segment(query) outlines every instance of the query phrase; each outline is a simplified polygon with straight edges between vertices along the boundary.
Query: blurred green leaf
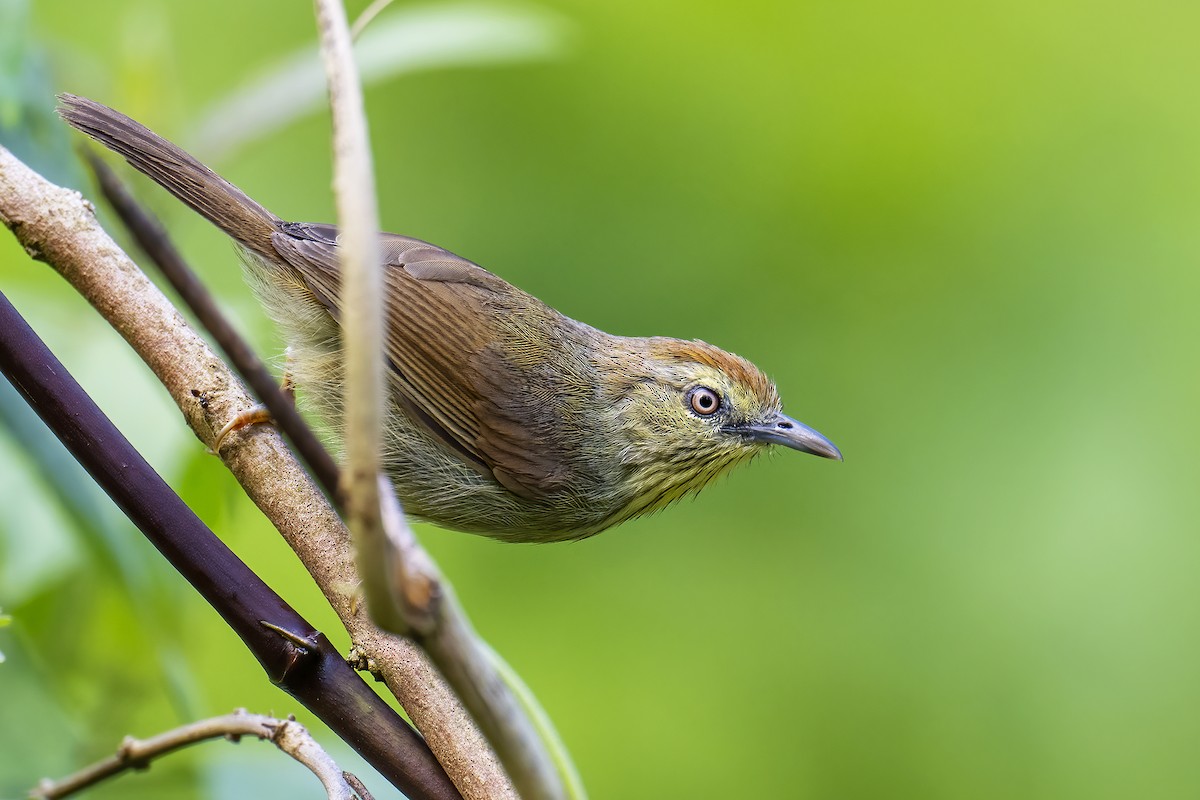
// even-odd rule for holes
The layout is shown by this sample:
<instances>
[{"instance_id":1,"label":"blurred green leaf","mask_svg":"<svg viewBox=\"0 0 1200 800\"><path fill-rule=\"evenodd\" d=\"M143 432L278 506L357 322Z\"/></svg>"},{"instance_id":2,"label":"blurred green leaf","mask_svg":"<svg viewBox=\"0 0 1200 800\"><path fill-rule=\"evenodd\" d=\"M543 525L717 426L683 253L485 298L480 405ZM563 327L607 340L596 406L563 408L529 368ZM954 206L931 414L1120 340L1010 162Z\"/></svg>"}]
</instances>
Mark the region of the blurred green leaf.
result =
<instances>
[{"instance_id":1,"label":"blurred green leaf","mask_svg":"<svg viewBox=\"0 0 1200 800\"><path fill-rule=\"evenodd\" d=\"M544 60L561 55L565 43L566 21L536 6L502 5L474 2L460 2L421 7L391 8L370 23L355 44L362 84L369 85L418 71ZM265 139L297 119L327 107L325 76L313 43L262 69L256 77L218 102L199 123L193 139L194 148L217 160L253 141Z\"/></svg>"},{"instance_id":2,"label":"blurred green leaf","mask_svg":"<svg viewBox=\"0 0 1200 800\"><path fill-rule=\"evenodd\" d=\"M10 150L22 160L52 180L62 182L77 179L79 173L70 154L67 135L54 113L54 92L47 55L39 40L32 30L30 8L28 0L0 0L0 124L0 144Z\"/></svg>"}]
</instances>

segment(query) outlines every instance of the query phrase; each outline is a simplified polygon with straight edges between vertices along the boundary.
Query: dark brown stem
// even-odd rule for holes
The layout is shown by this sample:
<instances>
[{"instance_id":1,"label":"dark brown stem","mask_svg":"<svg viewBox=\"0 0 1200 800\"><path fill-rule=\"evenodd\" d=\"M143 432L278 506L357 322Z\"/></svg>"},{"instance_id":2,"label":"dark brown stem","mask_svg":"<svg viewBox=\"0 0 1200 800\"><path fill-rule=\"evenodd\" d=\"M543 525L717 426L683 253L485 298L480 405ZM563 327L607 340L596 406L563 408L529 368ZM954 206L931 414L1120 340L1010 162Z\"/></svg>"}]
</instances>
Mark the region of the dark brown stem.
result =
<instances>
[{"instance_id":1,"label":"dark brown stem","mask_svg":"<svg viewBox=\"0 0 1200 800\"><path fill-rule=\"evenodd\" d=\"M320 717L390 781L411 797L444 800L461 797L421 738L347 665L325 637L292 609L211 532L138 453L67 372L11 304L0 293L0 370L69 450L126 515L226 621L263 665L270 679Z\"/></svg>"}]
</instances>

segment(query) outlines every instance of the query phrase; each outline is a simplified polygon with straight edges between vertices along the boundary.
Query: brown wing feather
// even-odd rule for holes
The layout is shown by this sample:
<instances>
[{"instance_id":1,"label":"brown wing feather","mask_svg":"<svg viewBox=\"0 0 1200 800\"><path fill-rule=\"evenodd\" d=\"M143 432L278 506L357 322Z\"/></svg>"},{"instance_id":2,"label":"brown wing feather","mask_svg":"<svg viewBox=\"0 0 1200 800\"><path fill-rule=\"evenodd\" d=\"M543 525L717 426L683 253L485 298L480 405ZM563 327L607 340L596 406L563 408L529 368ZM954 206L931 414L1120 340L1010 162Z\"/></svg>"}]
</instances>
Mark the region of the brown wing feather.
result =
<instances>
[{"instance_id":1,"label":"brown wing feather","mask_svg":"<svg viewBox=\"0 0 1200 800\"><path fill-rule=\"evenodd\" d=\"M569 450L560 444L562 420L544 418L553 404L542 403L536 408L521 407L528 399L526 388L539 382L534 374L545 364L548 353L519 352L510 357L503 345L512 334L512 312L520 313L528 296L472 262L424 241L383 233L382 247L388 273L385 309L389 319L386 343L393 389L415 422L424 425L467 459L484 468L507 489L532 500L543 496L570 479ZM333 226L290 223L272 238L276 250L297 272L297 276L336 320L341 314L336 230ZM528 306L538 321L549 325L559 318L547 309L541 313Z\"/></svg>"}]
</instances>

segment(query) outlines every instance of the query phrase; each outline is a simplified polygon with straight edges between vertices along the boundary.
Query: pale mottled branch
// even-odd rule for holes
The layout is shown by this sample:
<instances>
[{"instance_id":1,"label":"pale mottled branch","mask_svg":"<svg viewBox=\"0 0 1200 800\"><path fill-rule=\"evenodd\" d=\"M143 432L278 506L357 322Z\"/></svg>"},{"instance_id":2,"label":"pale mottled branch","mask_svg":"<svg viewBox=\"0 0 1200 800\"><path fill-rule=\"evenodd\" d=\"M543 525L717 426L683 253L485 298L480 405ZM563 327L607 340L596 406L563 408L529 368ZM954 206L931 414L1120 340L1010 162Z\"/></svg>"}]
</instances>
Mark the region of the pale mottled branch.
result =
<instances>
[{"instance_id":1,"label":"pale mottled branch","mask_svg":"<svg viewBox=\"0 0 1200 800\"><path fill-rule=\"evenodd\" d=\"M467 800L483 800L503 796L494 789L508 782L487 744L446 684L414 642L379 631L356 598L358 582L348 535L340 519L271 426L257 426L222 448L221 459L298 555L346 627L361 661L388 686L425 738L439 760ZM0 217L30 254L52 266L120 333L160 380L199 439L211 447L216 433L230 417L253 404L233 374L96 222L91 206L75 192L51 184L0 147Z\"/></svg>"},{"instance_id":2,"label":"pale mottled branch","mask_svg":"<svg viewBox=\"0 0 1200 800\"><path fill-rule=\"evenodd\" d=\"M510 687L497 670L487 645L478 637L435 564L414 537L387 482L380 475L381 414L383 407L383 279L378 240L378 216L365 117L344 9L340 0L316 0L318 24L329 86L334 135L334 168L344 299L352 313L343 315L347 382L346 401L347 464L343 479L368 607L377 624L395 632L415 635L463 701L496 751L522 797L528 800L555 800L568 797L564 779L539 732Z\"/></svg>"}]
</instances>

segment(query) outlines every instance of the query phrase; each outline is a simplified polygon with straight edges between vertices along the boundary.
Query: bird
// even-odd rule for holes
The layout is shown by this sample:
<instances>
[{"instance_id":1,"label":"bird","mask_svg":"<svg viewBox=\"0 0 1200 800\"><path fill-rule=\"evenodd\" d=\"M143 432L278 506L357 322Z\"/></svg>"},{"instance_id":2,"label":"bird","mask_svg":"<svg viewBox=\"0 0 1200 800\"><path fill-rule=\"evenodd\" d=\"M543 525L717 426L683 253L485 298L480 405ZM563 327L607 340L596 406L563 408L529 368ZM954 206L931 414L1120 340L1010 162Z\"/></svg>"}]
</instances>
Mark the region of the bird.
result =
<instances>
[{"instance_id":1,"label":"bird","mask_svg":"<svg viewBox=\"0 0 1200 800\"><path fill-rule=\"evenodd\" d=\"M383 463L407 514L439 526L513 542L547 542L582 539L639 516L653 513L697 492L729 470L776 445L840 461L843 455L828 438L783 413L777 386L752 362L700 340L615 336L568 317L478 265L443 248L412 237L382 232L387 400L382 447ZM247 281L280 330L288 347L290 375L305 402L340 436L344 380L341 319L353 311L344 307L340 288L338 231L334 225L284 221L174 144L121 113L88 98L61 93L58 113L67 123L118 154L231 237L241 252Z\"/></svg>"}]
</instances>

